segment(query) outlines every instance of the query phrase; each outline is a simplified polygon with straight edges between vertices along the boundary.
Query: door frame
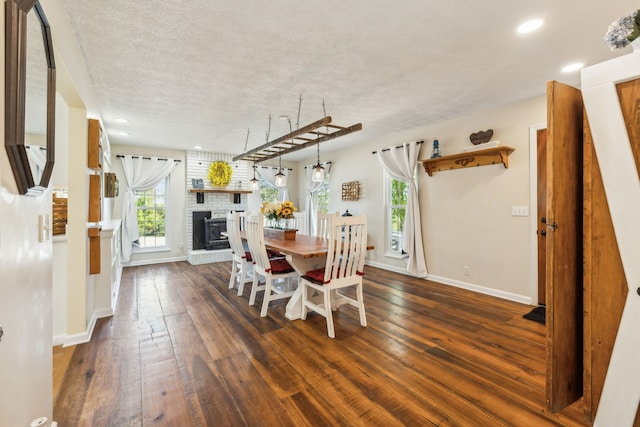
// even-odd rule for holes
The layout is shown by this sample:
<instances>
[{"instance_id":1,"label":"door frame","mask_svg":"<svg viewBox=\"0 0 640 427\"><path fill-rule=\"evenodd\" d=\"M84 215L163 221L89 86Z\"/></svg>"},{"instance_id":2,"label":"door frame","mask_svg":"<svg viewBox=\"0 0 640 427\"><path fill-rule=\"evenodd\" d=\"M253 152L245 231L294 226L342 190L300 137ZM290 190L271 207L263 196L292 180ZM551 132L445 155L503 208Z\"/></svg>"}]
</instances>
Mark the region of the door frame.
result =
<instances>
[{"instance_id":1,"label":"door frame","mask_svg":"<svg viewBox=\"0 0 640 427\"><path fill-rule=\"evenodd\" d=\"M547 128L547 124L543 123L529 126L529 207L529 240L530 244L529 255L530 274L529 275L529 288L531 303L533 305L538 305L538 239L535 238L538 227L537 218L537 194L538 190L537 181L537 131Z\"/></svg>"}]
</instances>

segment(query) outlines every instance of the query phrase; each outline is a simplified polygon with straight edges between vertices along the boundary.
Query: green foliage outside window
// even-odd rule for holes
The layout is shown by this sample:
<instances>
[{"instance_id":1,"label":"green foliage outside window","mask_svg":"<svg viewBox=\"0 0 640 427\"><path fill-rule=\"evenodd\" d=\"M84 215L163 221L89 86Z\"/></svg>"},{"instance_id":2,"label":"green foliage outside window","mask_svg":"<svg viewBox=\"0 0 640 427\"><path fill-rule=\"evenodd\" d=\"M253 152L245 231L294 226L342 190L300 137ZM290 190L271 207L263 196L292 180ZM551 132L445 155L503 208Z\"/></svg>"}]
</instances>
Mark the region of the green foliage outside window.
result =
<instances>
[{"instance_id":1,"label":"green foliage outside window","mask_svg":"<svg viewBox=\"0 0 640 427\"><path fill-rule=\"evenodd\" d=\"M329 212L330 187L329 184L329 173L325 174L325 178L323 183L317 192L318 202L318 212L327 213Z\"/></svg>"},{"instance_id":2,"label":"green foliage outside window","mask_svg":"<svg viewBox=\"0 0 640 427\"><path fill-rule=\"evenodd\" d=\"M395 179L391 179L391 204L390 208L391 218L391 249L395 252L401 252L402 242L402 235L404 227L404 223L406 214L406 208L408 200L408 183Z\"/></svg>"},{"instance_id":3,"label":"green foliage outside window","mask_svg":"<svg viewBox=\"0 0 640 427\"><path fill-rule=\"evenodd\" d=\"M136 200L138 227L140 237L138 243L142 247L164 246L166 241L166 211L165 180L155 188L143 191L136 191Z\"/></svg>"}]
</instances>

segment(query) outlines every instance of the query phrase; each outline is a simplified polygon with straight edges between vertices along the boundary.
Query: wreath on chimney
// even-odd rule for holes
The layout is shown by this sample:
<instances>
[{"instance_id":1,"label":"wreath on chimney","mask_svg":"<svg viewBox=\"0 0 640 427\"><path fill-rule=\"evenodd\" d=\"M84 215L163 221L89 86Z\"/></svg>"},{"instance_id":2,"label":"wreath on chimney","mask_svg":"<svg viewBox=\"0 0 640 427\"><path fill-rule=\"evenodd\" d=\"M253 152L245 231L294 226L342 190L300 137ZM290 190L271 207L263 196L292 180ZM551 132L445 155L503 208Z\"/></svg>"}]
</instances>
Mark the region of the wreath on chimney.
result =
<instances>
[{"instance_id":1,"label":"wreath on chimney","mask_svg":"<svg viewBox=\"0 0 640 427\"><path fill-rule=\"evenodd\" d=\"M232 175L232 169L230 165L226 162L222 161L215 161L210 164L209 169L208 178L213 185L216 186L222 187L226 186L230 183Z\"/></svg>"}]
</instances>

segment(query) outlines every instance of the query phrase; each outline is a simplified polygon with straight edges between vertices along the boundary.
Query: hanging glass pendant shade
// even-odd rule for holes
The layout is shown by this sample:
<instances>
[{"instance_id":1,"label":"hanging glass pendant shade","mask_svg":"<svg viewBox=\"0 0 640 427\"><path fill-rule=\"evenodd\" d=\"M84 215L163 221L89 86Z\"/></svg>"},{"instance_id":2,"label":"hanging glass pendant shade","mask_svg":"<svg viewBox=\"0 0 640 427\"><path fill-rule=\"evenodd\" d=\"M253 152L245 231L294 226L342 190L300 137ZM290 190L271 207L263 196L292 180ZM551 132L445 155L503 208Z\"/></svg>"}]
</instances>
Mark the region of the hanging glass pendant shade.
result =
<instances>
[{"instance_id":1,"label":"hanging glass pendant shade","mask_svg":"<svg viewBox=\"0 0 640 427\"><path fill-rule=\"evenodd\" d=\"M315 182L323 182L325 177L325 171L324 167L320 164L319 153L319 146L320 144L318 140L317 147L317 164L314 166L312 174L312 181Z\"/></svg>"},{"instance_id":2,"label":"hanging glass pendant shade","mask_svg":"<svg viewBox=\"0 0 640 427\"><path fill-rule=\"evenodd\" d=\"M255 161L254 160L253 171L253 177L250 181L250 186L251 190L258 190L259 188L259 181L256 177L255 171L256 171Z\"/></svg>"},{"instance_id":3,"label":"hanging glass pendant shade","mask_svg":"<svg viewBox=\"0 0 640 427\"><path fill-rule=\"evenodd\" d=\"M281 159L281 155L279 158L279 170L277 174L275 176L275 186L280 187L285 187L286 185L286 177L282 172Z\"/></svg>"}]
</instances>

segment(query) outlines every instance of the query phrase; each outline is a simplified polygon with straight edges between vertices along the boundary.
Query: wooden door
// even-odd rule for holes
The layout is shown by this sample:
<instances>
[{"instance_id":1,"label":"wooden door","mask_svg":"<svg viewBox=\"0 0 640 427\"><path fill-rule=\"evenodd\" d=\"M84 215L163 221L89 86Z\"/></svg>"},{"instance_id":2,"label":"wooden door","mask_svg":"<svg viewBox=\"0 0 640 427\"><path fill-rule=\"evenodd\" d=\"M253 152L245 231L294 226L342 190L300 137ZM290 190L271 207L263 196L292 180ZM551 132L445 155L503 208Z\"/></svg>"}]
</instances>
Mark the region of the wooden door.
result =
<instances>
[{"instance_id":1,"label":"wooden door","mask_svg":"<svg viewBox=\"0 0 640 427\"><path fill-rule=\"evenodd\" d=\"M546 395L548 409L554 412L559 411L582 396L583 347L582 305L582 151L583 129L583 106L581 92L577 89L551 80L547 86L547 175L546 300L547 304L546 315L547 338L546 355Z\"/></svg>"},{"instance_id":2,"label":"wooden door","mask_svg":"<svg viewBox=\"0 0 640 427\"><path fill-rule=\"evenodd\" d=\"M546 173L546 164L547 160L546 153L546 149L547 129L538 129L537 134L537 227L538 257L538 305L546 305L546 236L547 232L546 225L546 201L547 189L546 182L547 178Z\"/></svg>"},{"instance_id":3,"label":"wooden door","mask_svg":"<svg viewBox=\"0 0 640 427\"><path fill-rule=\"evenodd\" d=\"M629 288L625 274L602 177L588 122L585 117L584 134L584 244L585 342L584 407L587 420L594 421L604 385L612 353ZM640 78L616 85L617 92L637 170L640 170ZM640 427L640 411L637 411L633 427Z\"/></svg>"}]
</instances>

